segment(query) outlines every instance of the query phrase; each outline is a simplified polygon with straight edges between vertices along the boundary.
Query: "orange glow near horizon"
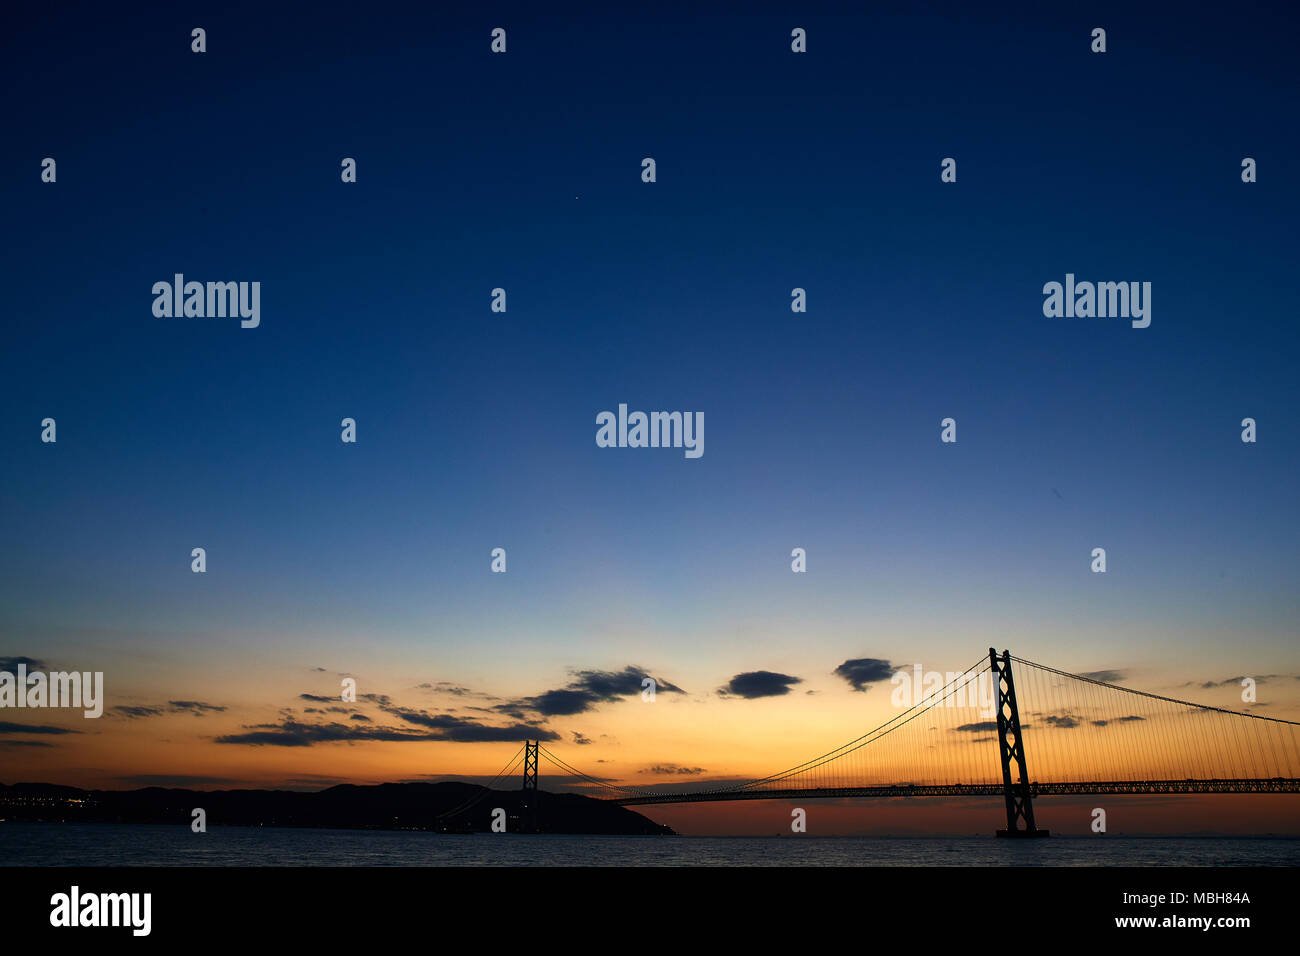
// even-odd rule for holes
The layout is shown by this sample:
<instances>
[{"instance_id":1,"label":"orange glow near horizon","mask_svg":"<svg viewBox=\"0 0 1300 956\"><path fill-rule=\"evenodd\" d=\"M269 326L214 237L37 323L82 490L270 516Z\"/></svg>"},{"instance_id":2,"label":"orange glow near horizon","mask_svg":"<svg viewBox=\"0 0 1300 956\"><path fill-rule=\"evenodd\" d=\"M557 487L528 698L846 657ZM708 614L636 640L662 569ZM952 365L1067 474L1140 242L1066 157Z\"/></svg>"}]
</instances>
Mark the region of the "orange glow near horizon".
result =
<instances>
[{"instance_id":1,"label":"orange glow near horizon","mask_svg":"<svg viewBox=\"0 0 1300 956\"><path fill-rule=\"evenodd\" d=\"M487 784L522 746L519 742L469 743L422 739L317 741L293 747L217 740L291 725L359 727L414 733L421 726L399 716L455 714L461 719L501 722L500 697L419 687L361 689L359 702L348 705L304 690L312 681L278 682L293 689L278 710L251 703L274 681L264 674L258 687L203 688L201 697L228 701L222 710L188 710L135 702L163 698L134 688L128 705L110 701L101 720L80 719L67 710L5 710L4 718L70 731L31 737L57 746L7 747L3 782L45 782L96 789L127 789L152 785L207 789L268 788L321 789L334 784L459 779ZM591 776L624 786L699 789L771 775L828 751L899 716L887 681L858 694L827 681L784 696L746 700L706 694L660 693L652 703L631 695L540 724L559 737L544 746ZM1039 781L1203 778L1248 775L1262 765L1270 776L1300 776L1293 726L1240 718L1251 734L1215 735L1215 719L1138 695L1123 695L1121 711L1099 693L1083 693L1065 707L1050 676L1023 667L1017 675L1031 779ZM793 786L850 786L856 783L996 783L1001 779L995 734L986 728L992 714L979 706L939 707L830 765L794 778ZM1235 797L1108 797L1132 832L1300 832L1300 797L1247 795ZM1000 800L808 800L825 833L986 832L1001 818ZM768 833L788 829L789 801L739 801L719 804L646 806L637 811L684 833ZM1042 811L1061 832L1087 832L1087 813L1101 798L1041 798ZM543 760L542 788L585 791ZM1281 717L1289 710L1276 700L1268 710ZM496 783L502 790L517 786L517 776ZM1196 740L1192 749L1174 742Z\"/></svg>"}]
</instances>

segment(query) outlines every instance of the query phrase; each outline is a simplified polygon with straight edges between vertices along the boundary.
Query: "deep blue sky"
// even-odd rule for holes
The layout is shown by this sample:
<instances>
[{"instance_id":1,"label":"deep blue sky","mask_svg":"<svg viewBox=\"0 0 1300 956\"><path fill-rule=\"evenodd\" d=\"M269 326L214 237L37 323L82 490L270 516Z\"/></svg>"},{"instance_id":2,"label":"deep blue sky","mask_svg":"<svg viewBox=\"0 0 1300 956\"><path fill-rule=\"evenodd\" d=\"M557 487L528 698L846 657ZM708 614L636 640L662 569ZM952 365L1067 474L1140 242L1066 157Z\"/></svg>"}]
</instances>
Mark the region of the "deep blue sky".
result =
<instances>
[{"instance_id":1,"label":"deep blue sky","mask_svg":"<svg viewBox=\"0 0 1300 956\"><path fill-rule=\"evenodd\" d=\"M230 647L344 668L349 646L391 663L430 654L450 677L506 652L521 671L638 660L690 673L692 655L716 655L729 673L760 665L752 650L816 633L829 668L846 654L977 656L990 633L1051 664L1084 667L1195 656L1274 667L1294 656L1297 562L1295 26L1292 16L1235 4L1129 12L1127 3L979 15L933 3L844 17L786 9L712 16L656 4L639 12L402 11L383 3L276 13L254 3L228 12L182 5L151 13L25 11L4 30L5 132L0 178L8 235L4 347L0 354L0 634L15 653ZM705 412L705 457L595 447L595 415L618 406ZM180 271L189 279L261 281L262 323L153 317L151 285ZM1042 316L1042 283L1077 277L1153 283L1153 324ZM188 566L190 547L207 547L210 573L199 590ZM511 555L507 581L486 573L496 545ZM807 579L788 570L793 546L809 550ZM507 55L488 53L492 27L510 31ZM1087 572L1095 546L1109 549L1108 575ZM958 445L939 444L942 417L958 419ZM359 183L339 183L341 157L358 159ZM58 419L58 446L38 442L43 417ZM339 443L342 417L358 419L359 444ZM208 53L189 53L191 26L207 28ZM1239 442L1242 417L1258 419L1259 444ZM1108 29L1108 53L1088 52L1092 27ZM792 27L808 29L809 53L789 52ZM509 313L488 311L493 287L508 289ZM808 289L808 314L790 313L792 287ZM944 156L958 159L958 184L939 183ZM1258 160L1259 183L1240 182L1241 157ZM38 180L44 156L57 158L58 184ZM639 181L644 156L658 160L658 183Z\"/></svg>"}]
</instances>

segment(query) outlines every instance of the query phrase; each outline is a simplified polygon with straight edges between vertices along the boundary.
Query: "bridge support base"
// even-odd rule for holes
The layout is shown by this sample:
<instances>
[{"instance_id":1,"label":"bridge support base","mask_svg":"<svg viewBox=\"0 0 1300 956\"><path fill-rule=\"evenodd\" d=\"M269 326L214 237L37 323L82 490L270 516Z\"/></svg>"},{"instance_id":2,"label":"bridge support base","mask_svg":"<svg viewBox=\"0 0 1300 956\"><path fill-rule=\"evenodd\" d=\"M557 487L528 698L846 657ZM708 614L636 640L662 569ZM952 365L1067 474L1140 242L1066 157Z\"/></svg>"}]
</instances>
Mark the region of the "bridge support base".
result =
<instances>
[{"instance_id":1,"label":"bridge support base","mask_svg":"<svg viewBox=\"0 0 1300 956\"><path fill-rule=\"evenodd\" d=\"M1004 829L997 829L996 836L1000 838L1031 838L1048 837L1051 832L1047 829L1035 829L1031 830L1019 829L1012 830Z\"/></svg>"}]
</instances>

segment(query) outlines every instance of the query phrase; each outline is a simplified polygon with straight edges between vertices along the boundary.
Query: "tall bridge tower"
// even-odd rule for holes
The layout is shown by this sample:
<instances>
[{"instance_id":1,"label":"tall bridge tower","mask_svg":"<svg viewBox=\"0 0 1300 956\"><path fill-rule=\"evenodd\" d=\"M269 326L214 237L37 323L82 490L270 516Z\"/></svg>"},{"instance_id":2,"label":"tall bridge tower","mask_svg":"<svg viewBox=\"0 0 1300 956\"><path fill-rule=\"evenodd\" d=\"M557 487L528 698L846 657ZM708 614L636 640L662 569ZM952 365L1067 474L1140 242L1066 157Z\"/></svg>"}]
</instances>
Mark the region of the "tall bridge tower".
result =
<instances>
[{"instance_id":1,"label":"tall bridge tower","mask_svg":"<svg viewBox=\"0 0 1300 956\"><path fill-rule=\"evenodd\" d=\"M989 648L989 654L997 697L997 717L999 745L1008 828L997 830L997 837L1047 837L1050 831L1037 828L1034 819L1029 780L1009 650L1004 651L1001 659L994 648Z\"/></svg>"}]
</instances>

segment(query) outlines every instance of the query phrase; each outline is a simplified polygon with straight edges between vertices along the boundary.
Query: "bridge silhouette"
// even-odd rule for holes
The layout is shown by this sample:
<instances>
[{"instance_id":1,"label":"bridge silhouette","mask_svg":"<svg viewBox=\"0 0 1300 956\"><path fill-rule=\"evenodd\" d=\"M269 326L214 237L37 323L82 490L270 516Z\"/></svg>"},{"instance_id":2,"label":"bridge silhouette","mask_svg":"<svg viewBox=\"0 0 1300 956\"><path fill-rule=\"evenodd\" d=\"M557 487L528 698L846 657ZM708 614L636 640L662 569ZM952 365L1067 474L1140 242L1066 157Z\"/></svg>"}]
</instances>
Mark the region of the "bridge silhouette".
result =
<instances>
[{"instance_id":1,"label":"bridge silhouette","mask_svg":"<svg viewBox=\"0 0 1300 956\"><path fill-rule=\"evenodd\" d=\"M1052 668L990 649L988 655L933 689L889 720L841 746L770 776L693 791L619 785L578 770L537 741L528 741L497 779L515 772L523 757L524 830L537 828L539 766L544 759L587 792L624 806L749 800L896 797L1003 797L1007 826L998 836L1029 837L1048 835L1034 823L1033 799L1058 795L1300 793L1300 723L1179 700Z\"/></svg>"}]
</instances>

